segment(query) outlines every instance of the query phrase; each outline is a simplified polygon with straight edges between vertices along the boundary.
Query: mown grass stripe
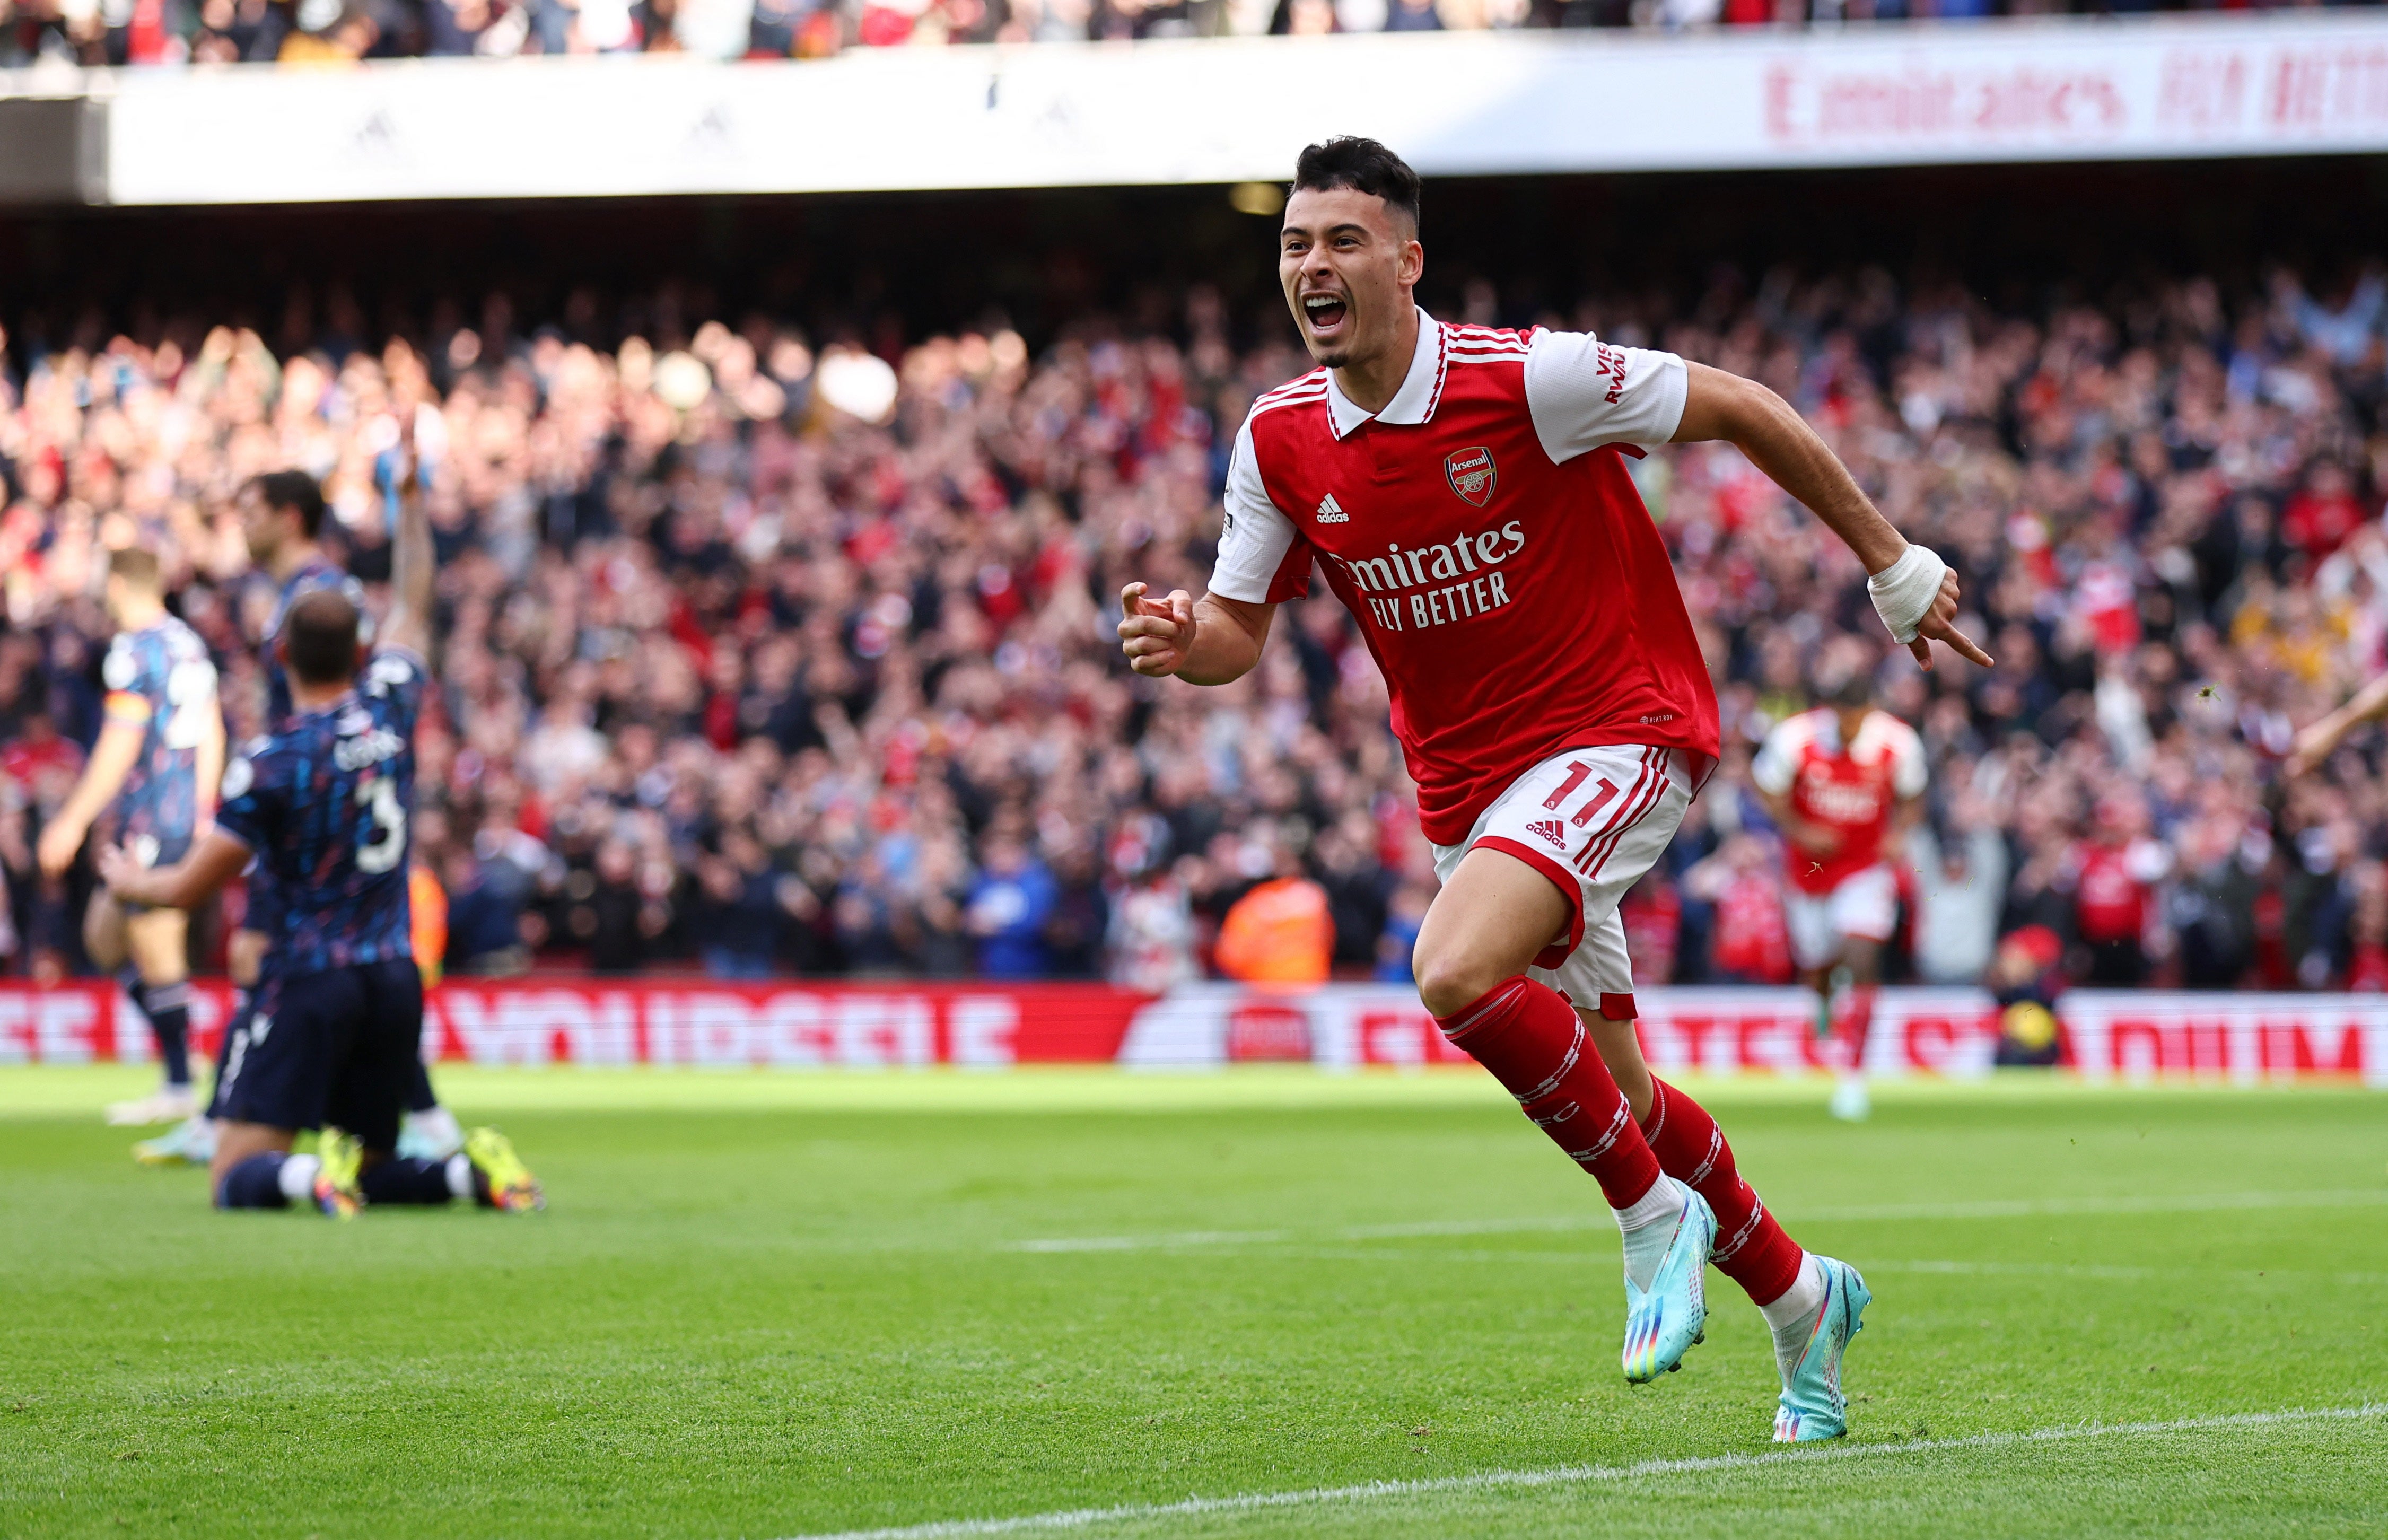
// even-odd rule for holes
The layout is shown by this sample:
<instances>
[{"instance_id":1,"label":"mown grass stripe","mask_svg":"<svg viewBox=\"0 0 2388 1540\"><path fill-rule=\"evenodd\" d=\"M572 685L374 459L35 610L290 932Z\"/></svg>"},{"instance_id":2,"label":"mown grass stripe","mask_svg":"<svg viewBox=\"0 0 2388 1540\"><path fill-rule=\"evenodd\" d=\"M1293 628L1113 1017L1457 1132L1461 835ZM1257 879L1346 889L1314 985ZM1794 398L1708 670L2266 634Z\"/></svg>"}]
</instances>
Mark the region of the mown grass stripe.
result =
<instances>
[{"instance_id":1,"label":"mown grass stripe","mask_svg":"<svg viewBox=\"0 0 2388 1540\"><path fill-rule=\"evenodd\" d=\"M798 1536L794 1540L963 1540L967 1537L1082 1530L1111 1524L1321 1506L1491 1489L1527 1489L1582 1483L1621 1482L1881 1457L2004 1448L2101 1438L2223 1432L2317 1421L2369 1419L2388 1415L2388 1404L2369 1403L2356 1406L2289 1409L2119 1424L2085 1424L1945 1438L1790 1448L1772 1452L1648 1460L1620 1466L1569 1466L1530 1470L1497 1470L1465 1475L1215 1497L1194 1496L1174 1503L1115 1506L995 1519L960 1520Z\"/></svg>"}]
</instances>

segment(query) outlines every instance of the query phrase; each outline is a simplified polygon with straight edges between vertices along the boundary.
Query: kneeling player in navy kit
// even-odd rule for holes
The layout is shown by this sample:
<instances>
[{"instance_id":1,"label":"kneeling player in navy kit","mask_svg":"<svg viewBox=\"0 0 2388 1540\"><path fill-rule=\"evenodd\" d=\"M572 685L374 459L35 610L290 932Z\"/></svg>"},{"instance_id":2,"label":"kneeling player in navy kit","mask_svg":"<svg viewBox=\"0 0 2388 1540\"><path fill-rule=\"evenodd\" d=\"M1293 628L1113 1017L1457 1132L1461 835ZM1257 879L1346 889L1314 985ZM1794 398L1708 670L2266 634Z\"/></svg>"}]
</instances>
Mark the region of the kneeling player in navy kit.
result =
<instances>
[{"instance_id":1,"label":"kneeling player in navy kit","mask_svg":"<svg viewBox=\"0 0 2388 1540\"><path fill-rule=\"evenodd\" d=\"M370 659L361 657L359 609L337 589L305 593L291 605L277 643L291 681L294 714L260 745L227 765L217 823L187 859L170 868L144 870L119 850L102 857L102 872L120 900L186 909L202 901L256 858L284 894L266 986L254 1014L229 1043L216 1102L220 1127L210 1179L218 1207L268 1209L308 1201L338 1218L351 1216L363 1203L446 1203L457 1197L515 1211L540 1206L540 1190L500 1133L473 1129L462 1152L444 1160L398 1158L392 1152L420 1050L423 989L413 954L408 880L414 726L425 684L432 561L429 528L419 498L403 499L393 558L394 606ZM324 1129L318 1154L291 1153L298 1131Z\"/></svg>"}]
</instances>

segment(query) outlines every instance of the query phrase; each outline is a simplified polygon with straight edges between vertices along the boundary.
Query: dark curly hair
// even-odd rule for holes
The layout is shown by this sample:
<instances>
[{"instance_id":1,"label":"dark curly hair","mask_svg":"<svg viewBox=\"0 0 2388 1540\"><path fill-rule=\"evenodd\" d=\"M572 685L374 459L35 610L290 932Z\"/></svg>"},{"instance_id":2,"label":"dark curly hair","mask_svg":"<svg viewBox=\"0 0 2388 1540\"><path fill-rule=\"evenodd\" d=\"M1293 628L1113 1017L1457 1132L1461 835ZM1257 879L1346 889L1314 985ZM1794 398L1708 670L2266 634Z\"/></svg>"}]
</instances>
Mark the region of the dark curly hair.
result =
<instances>
[{"instance_id":1,"label":"dark curly hair","mask_svg":"<svg viewBox=\"0 0 2388 1540\"><path fill-rule=\"evenodd\" d=\"M1419 219L1421 182L1416 172L1387 146L1372 139L1356 136L1339 136L1304 147L1298 159L1293 185L1296 190L1322 191L1344 187L1381 197L1389 209L1405 214L1414 229Z\"/></svg>"}]
</instances>

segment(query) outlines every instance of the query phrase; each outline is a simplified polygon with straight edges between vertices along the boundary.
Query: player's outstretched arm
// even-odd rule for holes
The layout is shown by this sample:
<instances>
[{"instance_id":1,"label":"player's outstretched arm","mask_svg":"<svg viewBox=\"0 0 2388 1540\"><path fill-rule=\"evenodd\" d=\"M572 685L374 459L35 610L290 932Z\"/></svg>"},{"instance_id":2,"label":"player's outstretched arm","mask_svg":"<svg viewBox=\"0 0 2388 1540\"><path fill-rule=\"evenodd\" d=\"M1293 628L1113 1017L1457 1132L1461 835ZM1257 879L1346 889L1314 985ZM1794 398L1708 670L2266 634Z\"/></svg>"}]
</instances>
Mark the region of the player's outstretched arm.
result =
<instances>
[{"instance_id":1,"label":"player's outstretched arm","mask_svg":"<svg viewBox=\"0 0 2388 1540\"><path fill-rule=\"evenodd\" d=\"M111 716L103 725L84 771L66 801L45 825L37 844L37 862L44 877L61 877L73 863L92 823L115 798L137 759L146 733L146 725Z\"/></svg>"},{"instance_id":2,"label":"player's outstretched arm","mask_svg":"<svg viewBox=\"0 0 2388 1540\"><path fill-rule=\"evenodd\" d=\"M189 910L202 903L244 869L252 855L248 846L221 829L211 828L184 860L166 868L144 869L120 847L112 846L102 852L98 859L100 874L109 890L121 901L147 906Z\"/></svg>"},{"instance_id":3,"label":"player's outstretched arm","mask_svg":"<svg viewBox=\"0 0 2388 1540\"><path fill-rule=\"evenodd\" d=\"M1764 385L1688 361L1685 403L1674 442L1729 440L1774 482L1817 515L1858 555L1870 575L1869 588L1886 626L1926 669L1931 667L1928 641L1940 641L1975 664L1989 668L1994 660L1954 625L1960 594L1957 578L1933 553L1907 541L1870 502L1845 467L1797 412Z\"/></svg>"},{"instance_id":4,"label":"player's outstretched arm","mask_svg":"<svg viewBox=\"0 0 2388 1540\"><path fill-rule=\"evenodd\" d=\"M1844 840L1843 833L1830 825L1808 821L1797 813L1788 795L1770 792L1762 788L1756 788L1758 796L1770 820L1788 843L1800 849L1818 856L1829 855L1838 850Z\"/></svg>"},{"instance_id":5,"label":"player's outstretched arm","mask_svg":"<svg viewBox=\"0 0 2388 1540\"><path fill-rule=\"evenodd\" d=\"M392 549L392 605L380 631L380 644L428 655L436 558L417 462L412 426L402 435L400 449L402 463L398 483L399 512Z\"/></svg>"},{"instance_id":6,"label":"player's outstretched arm","mask_svg":"<svg viewBox=\"0 0 2388 1540\"><path fill-rule=\"evenodd\" d=\"M213 810L218 800L226 755L227 736L220 706L211 698L203 724L201 740L196 749L195 765L198 799L197 826L203 831L211 825Z\"/></svg>"},{"instance_id":7,"label":"player's outstretched arm","mask_svg":"<svg viewBox=\"0 0 2388 1540\"><path fill-rule=\"evenodd\" d=\"M1225 684L1243 676L1256 665L1274 619L1275 605L1248 603L1208 593L1198 602L1181 589L1162 599L1150 598L1146 583L1131 582L1123 589L1123 618L1117 629L1125 653L1135 671L1151 677L1175 677L1199 685Z\"/></svg>"},{"instance_id":8,"label":"player's outstretched arm","mask_svg":"<svg viewBox=\"0 0 2388 1540\"><path fill-rule=\"evenodd\" d=\"M2305 775L2318 767L2356 727L2388 715L2388 673L2369 681L2344 706L2301 731L2285 769L2292 775Z\"/></svg>"}]
</instances>

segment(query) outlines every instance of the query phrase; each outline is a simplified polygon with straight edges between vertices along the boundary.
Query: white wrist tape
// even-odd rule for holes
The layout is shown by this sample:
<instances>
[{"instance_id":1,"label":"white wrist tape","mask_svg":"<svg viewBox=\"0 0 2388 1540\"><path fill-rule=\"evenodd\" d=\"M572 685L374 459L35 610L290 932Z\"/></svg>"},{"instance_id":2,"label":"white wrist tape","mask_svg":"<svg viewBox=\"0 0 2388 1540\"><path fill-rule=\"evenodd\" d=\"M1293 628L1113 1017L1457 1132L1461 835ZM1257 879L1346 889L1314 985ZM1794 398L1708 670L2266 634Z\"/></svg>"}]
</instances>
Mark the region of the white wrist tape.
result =
<instances>
[{"instance_id":1,"label":"white wrist tape","mask_svg":"<svg viewBox=\"0 0 2388 1540\"><path fill-rule=\"evenodd\" d=\"M1926 617L1938 595L1947 566L1933 551L1911 542L1899 559L1887 568L1869 578L1867 586L1875 609L1896 641L1903 644L1914 642L1921 620Z\"/></svg>"}]
</instances>

